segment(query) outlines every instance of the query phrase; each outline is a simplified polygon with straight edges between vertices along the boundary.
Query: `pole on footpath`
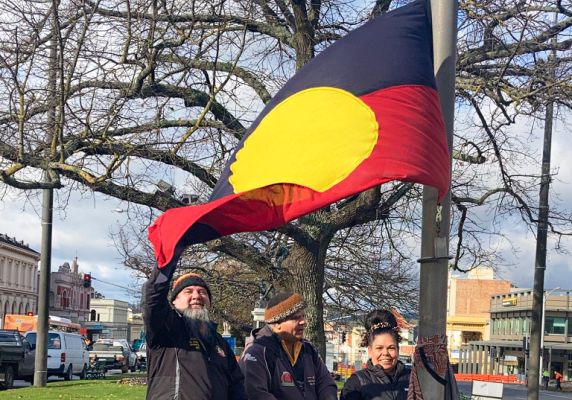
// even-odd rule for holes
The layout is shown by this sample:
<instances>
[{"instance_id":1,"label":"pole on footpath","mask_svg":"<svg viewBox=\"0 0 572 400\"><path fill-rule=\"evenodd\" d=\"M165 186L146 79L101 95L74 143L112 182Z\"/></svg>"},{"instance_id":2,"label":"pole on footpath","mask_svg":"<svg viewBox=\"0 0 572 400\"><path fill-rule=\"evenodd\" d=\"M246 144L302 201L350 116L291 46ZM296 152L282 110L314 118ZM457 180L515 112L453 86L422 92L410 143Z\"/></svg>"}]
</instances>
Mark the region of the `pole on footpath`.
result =
<instances>
[{"instance_id":1,"label":"pole on footpath","mask_svg":"<svg viewBox=\"0 0 572 400\"><path fill-rule=\"evenodd\" d=\"M53 202L53 189L43 189L43 201L41 227L42 236L41 243L40 273L39 280L38 311L37 329L34 376L34 386L39 387L45 387L47 383L47 349L49 322L49 303L51 260L52 236ZM49 183L49 172L45 171L45 181Z\"/></svg>"},{"instance_id":2,"label":"pole on footpath","mask_svg":"<svg viewBox=\"0 0 572 400\"><path fill-rule=\"evenodd\" d=\"M543 367L540 363L542 350L541 345L544 327L544 278L546 267L546 252L549 206L549 189L551 178L550 173L554 102L549 100L546 107L543 147L539 201L539 209L536 248L531 325L528 391L527 400L538 400L539 392L540 371ZM554 80L556 56L554 52L548 57L552 77Z\"/></svg>"},{"instance_id":3,"label":"pole on footpath","mask_svg":"<svg viewBox=\"0 0 572 400\"><path fill-rule=\"evenodd\" d=\"M423 192L422 236L420 266L419 335L422 341L434 338L445 338L446 327L447 281L448 277L450 206L450 189L440 208L437 204L438 194L435 188L425 186ZM454 123L455 95L456 42L457 30L457 0L430 0L433 35L434 69L445 125L450 154L451 154ZM444 387L420 367L417 371L424 399L443 399Z\"/></svg>"}]
</instances>

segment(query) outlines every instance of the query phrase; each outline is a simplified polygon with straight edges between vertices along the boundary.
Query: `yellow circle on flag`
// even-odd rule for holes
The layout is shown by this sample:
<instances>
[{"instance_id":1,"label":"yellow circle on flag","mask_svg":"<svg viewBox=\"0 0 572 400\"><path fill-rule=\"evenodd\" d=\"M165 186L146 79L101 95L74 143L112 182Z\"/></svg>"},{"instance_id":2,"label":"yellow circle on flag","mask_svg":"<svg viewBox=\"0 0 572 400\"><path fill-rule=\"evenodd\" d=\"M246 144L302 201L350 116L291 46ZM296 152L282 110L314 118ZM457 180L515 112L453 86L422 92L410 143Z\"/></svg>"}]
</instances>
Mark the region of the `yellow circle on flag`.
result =
<instances>
[{"instance_id":1,"label":"yellow circle on flag","mask_svg":"<svg viewBox=\"0 0 572 400\"><path fill-rule=\"evenodd\" d=\"M229 181L236 194L275 184L288 183L307 187L319 192L324 192L343 180L364 160L371 154L378 140L378 124L374 113L369 106L360 99L347 91L331 87L317 87L298 92L283 101L270 111L245 141L243 147L237 152L235 162L230 166L231 174Z\"/></svg>"}]
</instances>

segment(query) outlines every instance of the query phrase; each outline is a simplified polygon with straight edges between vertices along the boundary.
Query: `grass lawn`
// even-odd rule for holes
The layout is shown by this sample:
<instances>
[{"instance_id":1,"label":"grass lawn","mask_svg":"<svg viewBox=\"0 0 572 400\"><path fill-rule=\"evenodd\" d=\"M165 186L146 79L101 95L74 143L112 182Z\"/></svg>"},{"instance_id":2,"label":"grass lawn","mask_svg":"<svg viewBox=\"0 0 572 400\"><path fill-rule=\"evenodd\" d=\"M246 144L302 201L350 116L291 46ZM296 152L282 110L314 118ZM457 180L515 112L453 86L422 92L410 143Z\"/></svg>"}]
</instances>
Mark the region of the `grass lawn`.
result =
<instances>
[{"instance_id":1,"label":"grass lawn","mask_svg":"<svg viewBox=\"0 0 572 400\"><path fill-rule=\"evenodd\" d=\"M46 388L25 387L4 391L0 391L0 398L3 400L28 400L64 400L87 399L103 399L140 400L145 398L146 389L146 385L138 385L120 384L118 383L122 376L116 376L98 380L51 381L49 381Z\"/></svg>"}]
</instances>

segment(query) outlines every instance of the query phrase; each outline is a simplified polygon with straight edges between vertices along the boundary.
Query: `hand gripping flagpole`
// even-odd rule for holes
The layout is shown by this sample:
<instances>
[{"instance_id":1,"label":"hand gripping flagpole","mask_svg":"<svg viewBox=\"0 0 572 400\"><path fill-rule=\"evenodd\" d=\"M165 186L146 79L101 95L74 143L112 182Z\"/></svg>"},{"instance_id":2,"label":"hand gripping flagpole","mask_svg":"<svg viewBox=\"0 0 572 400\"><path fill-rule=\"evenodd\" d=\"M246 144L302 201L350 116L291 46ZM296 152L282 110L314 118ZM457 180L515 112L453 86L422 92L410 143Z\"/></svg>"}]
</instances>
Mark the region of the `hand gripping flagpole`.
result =
<instances>
[{"instance_id":1,"label":"hand gripping flagpole","mask_svg":"<svg viewBox=\"0 0 572 400\"><path fill-rule=\"evenodd\" d=\"M425 399L444 399L445 387L435 376L435 372L442 378L446 378L446 370L448 366L448 359L446 351L446 318L450 208L450 188L441 206L437 204L437 190L425 185L423 193L422 239L420 265L419 338L418 348L425 348L421 353L428 362L419 363L414 367L421 393L416 396ZM457 7L457 0L427 0L430 4L433 35L434 69L447 135L449 154L451 154L454 120Z\"/></svg>"}]
</instances>

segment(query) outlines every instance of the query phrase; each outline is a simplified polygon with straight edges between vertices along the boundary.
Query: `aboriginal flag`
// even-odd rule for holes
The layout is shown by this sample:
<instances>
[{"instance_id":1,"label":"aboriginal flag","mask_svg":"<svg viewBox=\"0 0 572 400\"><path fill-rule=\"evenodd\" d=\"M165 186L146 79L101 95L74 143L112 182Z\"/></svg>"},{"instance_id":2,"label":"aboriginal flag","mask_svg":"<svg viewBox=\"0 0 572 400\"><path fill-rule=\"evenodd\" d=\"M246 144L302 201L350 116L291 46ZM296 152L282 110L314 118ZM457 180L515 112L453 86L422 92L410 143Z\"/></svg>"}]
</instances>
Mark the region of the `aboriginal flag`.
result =
<instances>
[{"instance_id":1,"label":"aboriginal flag","mask_svg":"<svg viewBox=\"0 0 572 400\"><path fill-rule=\"evenodd\" d=\"M239 232L269 230L344 198L391 180L409 181L436 187L442 199L450 182L450 160L433 69L431 24L424 0L419 0L374 19L334 43L295 74L266 106L247 132L226 166L207 204L171 209L162 214L149 229L149 236L160 268L176 263L181 253L188 245Z\"/></svg>"}]
</instances>

